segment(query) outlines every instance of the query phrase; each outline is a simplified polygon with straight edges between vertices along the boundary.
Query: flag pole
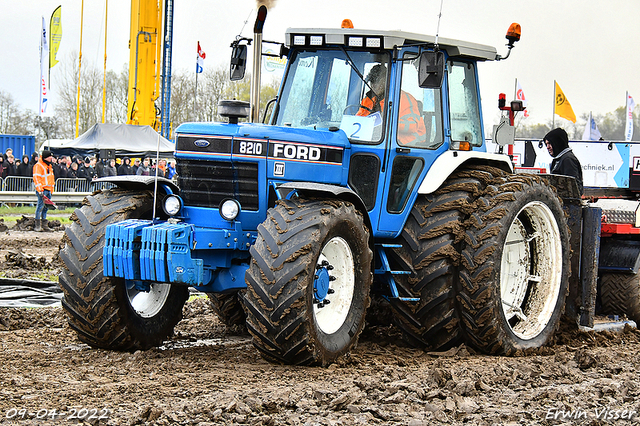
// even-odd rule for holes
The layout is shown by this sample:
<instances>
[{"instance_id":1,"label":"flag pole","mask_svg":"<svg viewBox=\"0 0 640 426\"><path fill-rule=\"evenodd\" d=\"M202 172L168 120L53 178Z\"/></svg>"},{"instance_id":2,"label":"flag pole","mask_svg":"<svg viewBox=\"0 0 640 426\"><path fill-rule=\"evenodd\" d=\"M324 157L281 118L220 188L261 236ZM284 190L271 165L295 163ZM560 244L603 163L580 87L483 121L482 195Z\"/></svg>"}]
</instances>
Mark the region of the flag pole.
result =
<instances>
[{"instance_id":1,"label":"flag pole","mask_svg":"<svg viewBox=\"0 0 640 426\"><path fill-rule=\"evenodd\" d=\"M43 82L44 78L43 72L44 62L44 47L45 37L43 33L45 32L45 25L44 16L42 16L42 27L40 37L40 47L39 51L40 55L40 78L39 87L40 85L39 92L39 115L41 118L43 111L43 96L44 86Z\"/></svg>"},{"instance_id":2,"label":"flag pole","mask_svg":"<svg viewBox=\"0 0 640 426\"><path fill-rule=\"evenodd\" d=\"M107 28L108 6L108 0L105 0L105 24L104 53L104 57L103 80L103 85L102 108L102 123L105 123L106 99L106 75L107 53Z\"/></svg>"},{"instance_id":3,"label":"flag pole","mask_svg":"<svg viewBox=\"0 0 640 426\"><path fill-rule=\"evenodd\" d=\"M79 135L79 122L80 100L80 80L81 70L82 48L83 22L83 14L84 0L82 0L81 7L81 18L80 41L79 61L78 72L78 76L77 97L76 120L75 135L76 139Z\"/></svg>"},{"instance_id":4,"label":"flag pole","mask_svg":"<svg viewBox=\"0 0 640 426\"><path fill-rule=\"evenodd\" d=\"M50 49L53 49L52 36L52 25L51 25L53 18L54 13L55 15L55 9L51 16L50 20L49 31L49 41ZM51 87L51 80L50 75L51 65L51 61L49 58L48 77L48 84L49 90Z\"/></svg>"},{"instance_id":5,"label":"flag pole","mask_svg":"<svg viewBox=\"0 0 640 426\"><path fill-rule=\"evenodd\" d=\"M196 62L195 77L195 85L194 104L194 120L196 119L195 114L196 116L197 106L197 94L198 74L198 57ZM199 58L199 51L197 48L198 56ZM198 42L197 46L199 46L199 40Z\"/></svg>"},{"instance_id":6,"label":"flag pole","mask_svg":"<svg viewBox=\"0 0 640 426\"><path fill-rule=\"evenodd\" d=\"M625 128L624 134L625 142L627 139L628 124L629 102L629 98L628 91L625 91Z\"/></svg>"},{"instance_id":7,"label":"flag pole","mask_svg":"<svg viewBox=\"0 0 640 426\"><path fill-rule=\"evenodd\" d=\"M552 124L552 131L555 127L555 114L556 98L557 94L556 93L556 80L554 80L554 87L553 91L554 91L553 101L553 105Z\"/></svg>"}]
</instances>

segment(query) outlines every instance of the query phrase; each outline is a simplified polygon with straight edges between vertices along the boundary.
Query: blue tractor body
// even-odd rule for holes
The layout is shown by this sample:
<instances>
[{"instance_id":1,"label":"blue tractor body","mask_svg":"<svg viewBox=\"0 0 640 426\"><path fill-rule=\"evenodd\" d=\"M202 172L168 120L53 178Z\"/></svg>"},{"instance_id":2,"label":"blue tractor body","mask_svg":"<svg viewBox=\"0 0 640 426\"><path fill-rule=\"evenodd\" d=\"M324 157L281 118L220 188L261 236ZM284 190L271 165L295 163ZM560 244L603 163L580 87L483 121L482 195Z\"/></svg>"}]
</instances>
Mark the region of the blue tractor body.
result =
<instances>
[{"instance_id":1,"label":"blue tractor body","mask_svg":"<svg viewBox=\"0 0 640 426\"><path fill-rule=\"evenodd\" d=\"M407 34L394 33L379 47L366 50L345 46L344 35L353 30L327 30L321 49L307 44L290 46L287 70L270 124L250 123L185 123L176 128L176 157L179 192L183 205L179 213L167 223L163 221L129 221L110 225L104 252L105 275L140 281L155 281L189 285L206 292L223 292L245 288L244 273L250 262L249 248L255 242L258 226L266 220L268 210L278 200L300 191L332 198L344 198L354 203L365 217L374 242L391 243L401 232L421 187L434 162L444 154L456 156L460 142L468 142L461 156L485 151L476 66L478 60L492 59L496 52L487 46L469 45L475 54L460 54L460 45L455 48L457 59L444 48L443 53L451 62L441 88L421 88L418 84L418 69L421 51L433 50L433 44L425 40L410 42ZM357 116L358 107L369 86L364 75L377 63L388 68L385 109L375 118ZM400 138L402 95L408 90L419 102L426 135L416 143L403 144ZM229 199L238 201L240 212L233 220L225 220L219 213L220 204ZM449 101L448 80L461 87L455 89L459 103ZM329 44L330 32L343 33L336 45ZM472 116L461 119L458 112L450 109L468 110L471 105ZM441 173L432 171L442 182L450 170L444 168ZM291 29L287 36L291 39L300 31ZM462 123L455 134L456 122Z\"/></svg>"},{"instance_id":2,"label":"blue tractor body","mask_svg":"<svg viewBox=\"0 0 640 426\"><path fill-rule=\"evenodd\" d=\"M63 304L80 339L93 346L126 350L146 349L161 344L181 318L189 286L207 294L218 317L226 326L245 325L261 355L272 362L324 366L352 350L366 323L396 324L409 344L429 350L445 350L464 343L484 353L509 355L538 348L551 340L564 312L589 326L595 311L595 274L579 270L578 265L597 265L598 240L595 236L601 211L584 206L574 177L513 174L512 160L501 150L514 142L513 113L523 108L516 100L508 108L502 95L497 106L508 113L492 131L497 153L486 152L478 85L477 62L504 59L491 46L402 32L343 29L289 29L281 52L288 62L277 100L266 125L258 122L261 31L267 9L261 6L256 23L252 102L223 101L218 108L229 123L184 123L175 130L177 183L163 178L121 177L107 179L118 187L91 195L75 215L60 255L65 265L59 280L65 294ZM247 39L238 39L232 46L231 78L243 78ZM507 34L509 53L520 34L520 25L514 23ZM622 279L614 275L608 282L613 286ZM252 123L239 123L241 117L250 116Z\"/></svg>"}]
</instances>

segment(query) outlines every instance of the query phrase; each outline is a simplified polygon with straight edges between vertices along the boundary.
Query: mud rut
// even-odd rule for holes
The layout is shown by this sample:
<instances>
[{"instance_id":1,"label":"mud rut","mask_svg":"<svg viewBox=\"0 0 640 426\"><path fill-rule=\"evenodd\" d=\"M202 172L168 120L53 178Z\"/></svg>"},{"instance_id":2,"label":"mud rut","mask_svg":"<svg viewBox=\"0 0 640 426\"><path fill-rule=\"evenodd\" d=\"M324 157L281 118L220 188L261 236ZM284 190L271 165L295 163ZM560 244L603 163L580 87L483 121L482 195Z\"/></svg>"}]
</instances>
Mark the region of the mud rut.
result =
<instances>
[{"instance_id":1,"label":"mud rut","mask_svg":"<svg viewBox=\"0 0 640 426\"><path fill-rule=\"evenodd\" d=\"M130 353L97 350L79 342L60 308L18 309L0 307L0 423L27 425L56 424L169 425L178 424L326 425L537 424L640 424L640 356L640 332L631 329L619 334L604 333L596 334L581 333L565 325L554 345L519 357L493 357L475 354L463 345L442 353L425 352L402 345L398 328L368 325L352 353L325 368L294 367L269 364L258 353L240 327L226 327L216 317L206 297L187 303L174 335L160 348ZM0 271L26 279L45 270L57 271L56 255L62 232L47 234L9 230L0 234ZM20 252L27 261L20 267L5 258L9 252Z\"/></svg>"}]
</instances>

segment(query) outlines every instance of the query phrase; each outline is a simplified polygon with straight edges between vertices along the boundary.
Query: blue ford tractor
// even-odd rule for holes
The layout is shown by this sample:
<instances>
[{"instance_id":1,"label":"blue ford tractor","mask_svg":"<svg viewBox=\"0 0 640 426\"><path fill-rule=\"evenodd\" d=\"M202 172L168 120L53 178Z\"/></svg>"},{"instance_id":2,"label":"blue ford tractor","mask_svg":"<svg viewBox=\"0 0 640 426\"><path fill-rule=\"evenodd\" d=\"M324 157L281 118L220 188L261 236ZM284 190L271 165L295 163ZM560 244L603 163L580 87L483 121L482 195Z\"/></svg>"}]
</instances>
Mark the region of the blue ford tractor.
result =
<instances>
[{"instance_id":1,"label":"blue ford tractor","mask_svg":"<svg viewBox=\"0 0 640 426\"><path fill-rule=\"evenodd\" d=\"M122 350L143 350L163 343L181 318L189 286L207 294L225 324L246 324L256 348L269 361L291 364L326 365L353 348L364 327L371 300L385 300L409 344L437 351L464 343L488 354L510 354L547 344L556 330L570 290L570 236L567 210L580 211L580 196L573 178L514 174L510 156L486 151L478 85L477 62L503 59L494 48L478 44L397 31L342 29L288 29L282 51L288 63L279 95L265 124L257 122L257 100L252 89L252 102L224 101L220 109L228 123L183 123L175 131L178 184L159 177L111 178L117 187L91 195L73 215L74 223L67 228L60 285L64 291L63 305L81 341L95 347ZM362 99L375 88L369 75L377 65L385 68L384 88L376 93L381 107L374 113L362 114ZM231 69L233 78L243 77L248 42L235 42ZM498 125L492 138L504 144L513 143L513 127ZM579 288L566 309L580 316L587 295ZM259 83L261 33L257 22L253 77ZM509 31L509 53L520 32ZM406 122L409 103L412 122Z\"/></svg>"}]
</instances>

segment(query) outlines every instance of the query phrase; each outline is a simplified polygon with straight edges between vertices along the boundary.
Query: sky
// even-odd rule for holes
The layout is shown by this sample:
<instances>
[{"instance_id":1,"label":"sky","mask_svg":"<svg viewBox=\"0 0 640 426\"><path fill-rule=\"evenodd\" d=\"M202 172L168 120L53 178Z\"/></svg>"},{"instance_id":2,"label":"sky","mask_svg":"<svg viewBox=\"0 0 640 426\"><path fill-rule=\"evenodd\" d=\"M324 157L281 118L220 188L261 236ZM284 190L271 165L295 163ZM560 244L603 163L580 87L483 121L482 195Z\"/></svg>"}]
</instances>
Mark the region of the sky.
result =
<instances>
[{"instance_id":1,"label":"sky","mask_svg":"<svg viewBox=\"0 0 640 426\"><path fill-rule=\"evenodd\" d=\"M530 1L498 0L443 0L439 36L494 46L503 57L507 53L505 34L512 21L522 25L522 37L507 60L482 63L478 68L486 129L498 122L500 114L497 108L498 93L506 93L508 100L514 98L516 78L520 83L528 100L529 117L523 120L524 124L547 123L553 119L554 79L558 83L579 119L582 114L606 114L624 105L626 91L640 104L640 2L636 0L534 0ZM77 58L80 45L81 0L0 0L0 90L11 95L20 108L38 111L39 93L39 49L42 15L47 23L56 6L62 5L62 39L57 58L61 62L51 70L51 107L56 103L55 86L62 73L63 63ZM351 18L356 28L405 31L435 35L438 28L439 0L271 0L264 31L264 40L283 41L287 27L339 27L343 18ZM228 66L231 49L229 45L242 30L242 36L251 37L257 6L256 0L174 0L173 71L195 69L196 45L198 40L206 54L205 67ZM107 51L107 68L120 72L129 59L128 46L131 2L127 0L109 0L108 4ZM103 68L105 0L86 0L84 6L82 63ZM562 126L571 124L556 116L555 123Z\"/></svg>"}]
</instances>

